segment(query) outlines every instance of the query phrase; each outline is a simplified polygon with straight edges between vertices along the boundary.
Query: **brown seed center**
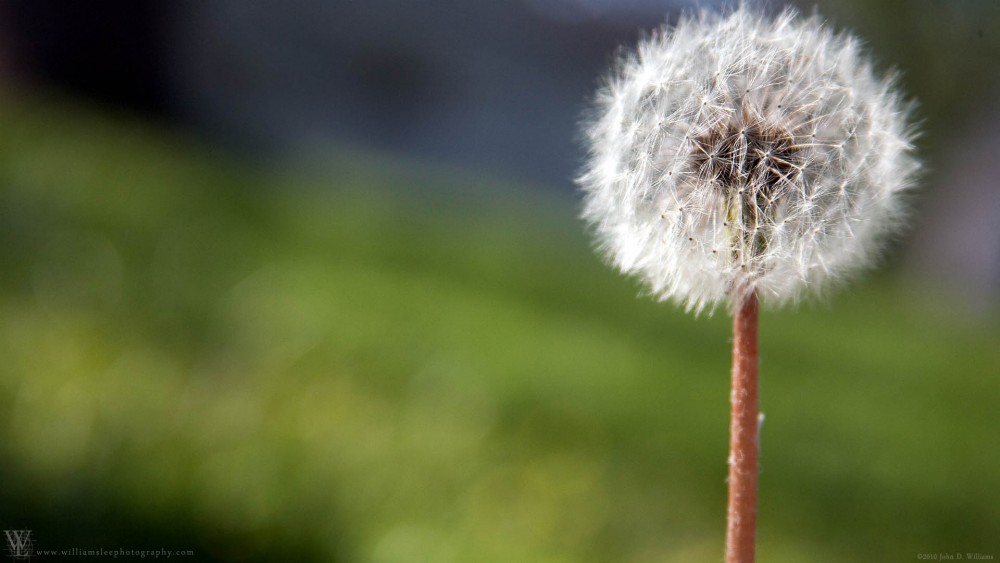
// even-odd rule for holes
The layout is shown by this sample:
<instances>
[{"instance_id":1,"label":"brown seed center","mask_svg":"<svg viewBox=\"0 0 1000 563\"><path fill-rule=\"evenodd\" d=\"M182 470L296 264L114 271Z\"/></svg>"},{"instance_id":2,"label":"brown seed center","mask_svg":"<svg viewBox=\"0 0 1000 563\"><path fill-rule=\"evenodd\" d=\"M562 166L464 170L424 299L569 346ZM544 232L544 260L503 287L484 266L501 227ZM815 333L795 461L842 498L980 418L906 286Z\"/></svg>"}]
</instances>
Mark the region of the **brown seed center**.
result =
<instances>
[{"instance_id":1,"label":"brown seed center","mask_svg":"<svg viewBox=\"0 0 1000 563\"><path fill-rule=\"evenodd\" d=\"M731 121L720 125L695 138L692 159L695 173L703 180L709 180L729 195L752 192L759 198L770 198L780 191L781 185L794 181L801 167L799 152L791 135L782 128L770 126L757 122Z\"/></svg>"},{"instance_id":2,"label":"brown seed center","mask_svg":"<svg viewBox=\"0 0 1000 563\"><path fill-rule=\"evenodd\" d=\"M728 222L735 222L743 242L735 246L734 251L737 259L743 261L750 257L759 256L766 250L770 229L774 225L775 205L783 193L797 185L802 166L800 150L790 133L783 128L769 125L759 119L751 119L748 112L744 110L742 119L735 119L720 124L694 139L694 146L691 157L692 171L701 182L707 182L723 192L726 202Z\"/></svg>"}]
</instances>

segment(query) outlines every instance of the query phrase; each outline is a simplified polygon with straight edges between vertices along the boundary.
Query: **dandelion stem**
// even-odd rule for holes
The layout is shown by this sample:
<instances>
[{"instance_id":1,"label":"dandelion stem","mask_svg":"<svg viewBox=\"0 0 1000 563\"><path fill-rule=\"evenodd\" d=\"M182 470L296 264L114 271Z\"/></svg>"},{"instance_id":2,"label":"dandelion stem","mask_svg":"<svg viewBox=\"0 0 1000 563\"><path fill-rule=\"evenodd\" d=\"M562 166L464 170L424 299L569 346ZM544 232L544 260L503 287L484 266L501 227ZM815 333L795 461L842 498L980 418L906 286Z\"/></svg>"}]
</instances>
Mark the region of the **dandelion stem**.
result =
<instances>
[{"instance_id":1,"label":"dandelion stem","mask_svg":"<svg viewBox=\"0 0 1000 563\"><path fill-rule=\"evenodd\" d=\"M753 563L755 559L755 543L757 500L758 464L758 302L756 293L751 293L737 309L734 315L733 362L731 400L731 419L728 480L729 494L727 518L726 563Z\"/></svg>"}]
</instances>

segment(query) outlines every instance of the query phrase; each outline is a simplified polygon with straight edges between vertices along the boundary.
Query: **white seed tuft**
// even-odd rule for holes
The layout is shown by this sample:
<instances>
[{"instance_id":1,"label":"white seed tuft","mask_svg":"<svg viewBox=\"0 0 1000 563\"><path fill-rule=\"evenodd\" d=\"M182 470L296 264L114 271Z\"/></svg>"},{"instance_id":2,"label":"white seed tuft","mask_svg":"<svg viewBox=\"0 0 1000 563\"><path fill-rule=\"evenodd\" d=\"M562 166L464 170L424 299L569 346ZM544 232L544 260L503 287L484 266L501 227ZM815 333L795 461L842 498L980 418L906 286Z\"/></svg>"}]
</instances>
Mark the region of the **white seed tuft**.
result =
<instances>
[{"instance_id":1,"label":"white seed tuft","mask_svg":"<svg viewBox=\"0 0 1000 563\"><path fill-rule=\"evenodd\" d=\"M914 131L908 124L910 108L894 89L893 80L876 77L853 36L831 32L817 17L802 19L789 10L773 21L742 7L725 16L704 13L682 19L675 27L658 30L621 58L607 84L597 93L594 116L587 126L589 159L578 182L586 193L584 215L594 228L601 248L619 270L638 276L658 299L674 299L695 312L725 301L734 306L754 291L768 304L779 305L798 299L804 291L818 292L832 280L851 274L873 262L886 235L900 225L902 217L901 193L911 187L920 164L912 154Z\"/></svg>"}]
</instances>

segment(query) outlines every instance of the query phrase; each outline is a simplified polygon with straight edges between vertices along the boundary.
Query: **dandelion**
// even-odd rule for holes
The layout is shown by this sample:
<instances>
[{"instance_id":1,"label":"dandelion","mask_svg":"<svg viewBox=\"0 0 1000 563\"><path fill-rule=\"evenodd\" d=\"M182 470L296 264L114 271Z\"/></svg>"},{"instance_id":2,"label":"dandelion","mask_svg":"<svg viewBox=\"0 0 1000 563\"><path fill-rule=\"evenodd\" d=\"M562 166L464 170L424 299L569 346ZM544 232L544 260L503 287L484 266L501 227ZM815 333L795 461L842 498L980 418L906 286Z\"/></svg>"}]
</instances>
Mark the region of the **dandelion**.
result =
<instances>
[{"instance_id":1,"label":"dandelion","mask_svg":"<svg viewBox=\"0 0 1000 563\"><path fill-rule=\"evenodd\" d=\"M817 16L803 19L788 9L773 21L742 6L726 16L705 13L681 19L675 27L658 30L620 58L613 74L599 92L586 130L590 156L578 181L585 193L584 215L595 231L601 249L617 268L642 280L653 297L673 300L696 313L725 303L734 315L733 417L730 460L730 498L727 561L752 561L756 498L757 414L757 301L777 306L796 301L870 265L902 219L901 194L912 186L919 165L912 152L909 106L895 90L893 80L877 77L854 36L832 32Z\"/></svg>"}]
</instances>

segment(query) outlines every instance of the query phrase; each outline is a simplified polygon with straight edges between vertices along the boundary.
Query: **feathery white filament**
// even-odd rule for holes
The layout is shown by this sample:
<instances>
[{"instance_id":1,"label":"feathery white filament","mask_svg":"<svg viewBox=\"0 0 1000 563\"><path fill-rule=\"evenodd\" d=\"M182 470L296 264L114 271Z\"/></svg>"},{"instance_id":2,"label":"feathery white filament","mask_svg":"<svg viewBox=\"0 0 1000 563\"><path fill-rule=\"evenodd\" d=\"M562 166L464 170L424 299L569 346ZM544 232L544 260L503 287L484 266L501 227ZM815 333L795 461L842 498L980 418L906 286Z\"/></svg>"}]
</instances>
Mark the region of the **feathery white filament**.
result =
<instances>
[{"instance_id":1,"label":"feathery white filament","mask_svg":"<svg viewBox=\"0 0 1000 563\"><path fill-rule=\"evenodd\" d=\"M632 53L625 54L596 100L594 117L587 126L590 157L578 182L586 192L584 217L594 226L602 249L622 272L637 275L659 299L674 299L697 312L725 300L736 304L752 291L776 306L797 299L806 288L817 292L830 280L847 275L869 264L878 252L881 239L901 222L900 193L911 186L919 164L912 154L913 131L908 125L909 108L893 89L892 81L876 77L853 36L833 33L816 17L802 20L789 10L773 21L742 8L726 16L704 13L655 32Z\"/></svg>"}]
</instances>

